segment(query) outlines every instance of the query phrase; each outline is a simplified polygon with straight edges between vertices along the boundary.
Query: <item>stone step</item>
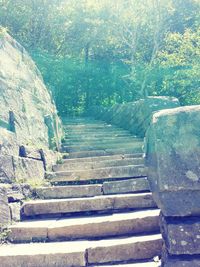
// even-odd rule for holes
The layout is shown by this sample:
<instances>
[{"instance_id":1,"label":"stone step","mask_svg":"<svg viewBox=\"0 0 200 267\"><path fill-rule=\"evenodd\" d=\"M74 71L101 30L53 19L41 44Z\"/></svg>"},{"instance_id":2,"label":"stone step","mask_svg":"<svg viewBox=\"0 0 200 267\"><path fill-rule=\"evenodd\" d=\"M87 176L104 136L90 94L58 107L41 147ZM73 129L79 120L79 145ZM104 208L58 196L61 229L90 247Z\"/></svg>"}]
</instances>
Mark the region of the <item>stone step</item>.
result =
<instances>
[{"instance_id":1,"label":"stone step","mask_svg":"<svg viewBox=\"0 0 200 267\"><path fill-rule=\"evenodd\" d=\"M144 156L144 154L142 153L134 153L130 154L119 154L103 156L91 157L73 158L63 159L63 164L79 164L91 162L91 161L95 163L95 162L99 162L113 160L131 159L134 158L143 158Z\"/></svg>"},{"instance_id":2,"label":"stone step","mask_svg":"<svg viewBox=\"0 0 200 267\"><path fill-rule=\"evenodd\" d=\"M119 265L118 264L112 265L113 264L109 265L100 265L103 267L120 267L118 266L123 267L160 267L160 264L157 262L147 261L149 262L144 261L146 262L133 263L127 264L123 264L123 263ZM99 267L99 264L98 266L96 265L92 267Z\"/></svg>"},{"instance_id":3,"label":"stone step","mask_svg":"<svg viewBox=\"0 0 200 267\"><path fill-rule=\"evenodd\" d=\"M113 127L105 127L97 129L93 128L89 128L89 127L84 129L76 128L66 128L65 126L65 133L73 135L74 134L94 134L98 133L105 134L113 134L113 135L117 134L121 134L125 133L130 134L130 132L121 128Z\"/></svg>"},{"instance_id":4,"label":"stone step","mask_svg":"<svg viewBox=\"0 0 200 267\"><path fill-rule=\"evenodd\" d=\"M127 210L147 208L156 208L156 205L154 201L151 193L143 193L139 194L129 194L101 196L91 197L85 198L63 199L55 200L57 199L49 200L37 200L25 202L22 207L22 214L26 217L33 217L39 215L44 215L47 217L48 215L63 214L73 213L96 212L100 211L106 213L106 212L123 210Z\"/></svg>"},{"instance_id":5,"label":"stone step","mask_svg":"<svg viewBox=\"0 0 200 267\"><path fill-rule=\"evenodd\" d=\"M15 242L19 242L46 241L58 241L80 239L90 239L131 235L142 233L152 233L159 232L159 210L144 210L146 211L141 211L115 214L109 215L92 216L73 218L61 218L45 220L36 220L21 222L8 228L10 232L9 237L10 241Z\"/></svg>"},{"instance_id":6,"label":"stone step","mask_svg":"<svg viewBox=\"0 0 200 267\"><path fill-rule=\"evenodd\" d=\"M138 179L131 179L119 181L109 182L105 182L102 184L98 184L76 185L59 186L45 187L38 187L36 190L36 194L39 198L44 199L59 199L68 198L89 197L103 195L126 193L142 192L146 192L149 191L149 185L147 179L148 178L142 178Z\"/></svg>"},{"instance_id":7,"label":"stone step","mask_svg":"<svg viewBox=\"0 0 200 267\"><path fill-rule=\"evenodd\" d=\"M42 187L36 188L36 193L39 198L44 199L57 199L70 198L87 197L91 197L101 195L103 195L102 185L100 184L93 184L91 185L76 185L60 186L46 187Z\"/></svg>"},{"instance_id":8,"label":"stone step","mask_svg":"<svg viewBox=\"0 0 200 267\"><path fill-rule=\"evenodd\" d=\"M120 143L121 142L128 140L134 140L143 141L143 139L139 138L134 137L136 136L127 135L117 136L117 137L114 135L106 136L100 135L100 137L95 135L91 136L83 135L85 136L75 136L65 137L64 143L68 143L69 144L70 142L75 144L78 143L83 142L87 142L96 143L94 142L100 143L101 141L104 142L116 142L117 139Z\"/></svg>"},{"instance_id":9,"label":"stone step","mask_svg":"<svg viewBox=\"0 0 200 267\"><path fill-rule=\"evenodd\" d=\"M111 144L121 144L126 143L139 142L143 142L143 140L142 138L128 137L117 137L111 138L113 137L106 137L108 138L103 138L97 139L99 138L91 139L80 139L82 138L76 139L66 139L62 144L63 146L74 145L90 145Z\"/></svg>"},{"instance_id":10,"label":"stone step","mask_svg":"<svg viewBox=\"0 0 200 267\"><path fill-rule=\"evenodd\" d=\"M104 181L102 190L104 195L117 194L127 193L140 192L149 191L149 184L147 178L137 178L135 179L131 179L119 181L105 182Z\"/></svg>"},{"instance_id":11,"label":"stone step","mask_svg":"<svg viewBox=\"0 0 200 267\"><path fill-rule=\"evenodd\" d=\"M94 169L90 170L70 171L62 171L53 173L49 176L46 177L53 183L59 182L80 181L96 180L111 179L132 178L137 177L143 177L147 176L147 171L144 165L130 165L126 166L118 166Z\"/></svg>"},{"instance_id":12,"label":"stone step","mask_svg":"<svg viewBox=\"0 0 200 267\"><path fill-rule=\"evenodd\" d=\"M126 132L116 132L118 133L106 132L104 133L96 131L97 132L91 133L80 133L82 132L78 133L65 133L65 137L68 138L72 139L76 139L83 138L81 139L90 138L88 139L95 138L106 138L111 137L115 138L122 137L132 137L132 135L130 133Z\"/></svg>"},{"instance_id":13,"label":"stone step","mask_svg":"<svg viewBox=\"0 0 200 267\"><path fill-rule=\"evenodd\" d=\"M109 124L103 123L89 123L91 124L87 123L85 124L81 123L83 124L68 124L63 126L64 129L67 130L80 130L84 131L89 129L90 130L94 129L95 130L99 130L103 129L103 130L107 128L110 129L121 129L119 130L123 129Z\"/></svg>"},{"instance_id":14,"label":"stone step","mask_svg":"<svg viewBox=\"0 0 200 267\"><path fill-rule=\"evenodd\" d=\"M64 162L66 163L60 164L56 164L58 165L53 166L53 171L57 172L58 171L77 170L86 170L99 168L119 166L136 165L140 165L144 164L144 159L140 157L141 158L134 158L126 159L128 158L123 159L109 160L99 161L81 162L71 163L67 161Z\"/></svg>"},{"instance_id":15,"label":"stone step","mask_svg":"<svg viewBox=\"0 0 200 267\"><path fill-rule=\"evenodd\" d=\"M104 156L117 155L122 154L120 155L127 154L134 154L138 153L142 154L143 152L141 148L121 148L117 149L113 149L97 150L89 151L73 152L69 153L69 157L67 158L76 158L93 157Z\"/></svg>"},{"instance_id":16,"label":"stone step","mask_svg":"<svg viewBox=\"0 0 200 267\"><path fill-rule=\"evenodd\" d=\"M74 266L79 267L89 265L101 264L110 262L114 263L127 261L151 259L155 256L160 255L162 244L161 235L145 235L145 236L103 240L99 241L76 241L44 243L16 244L8 244L0 246L0 257L1 267L70 267Z\"/></svg>"},{"instance_id":17,"label":"stone step","mask_svg":"<svg viewBox=\"0 0 200 267\"><path fill-rule=\"evenodd\" d=\"M88 151L98 150L115 149L119 149L121 148L126 149L131 147L132 149L141 150L144 144L145 143L141 142L131 141L132 142L122 143L115 142L117 143L113 143L107 144L109 143L103 144L105 143L100 144L90 145L83 145L85 144L79 145L62 145L62 150L64 150L66 152L71 152Z\"/></svg>"}]
</instances>

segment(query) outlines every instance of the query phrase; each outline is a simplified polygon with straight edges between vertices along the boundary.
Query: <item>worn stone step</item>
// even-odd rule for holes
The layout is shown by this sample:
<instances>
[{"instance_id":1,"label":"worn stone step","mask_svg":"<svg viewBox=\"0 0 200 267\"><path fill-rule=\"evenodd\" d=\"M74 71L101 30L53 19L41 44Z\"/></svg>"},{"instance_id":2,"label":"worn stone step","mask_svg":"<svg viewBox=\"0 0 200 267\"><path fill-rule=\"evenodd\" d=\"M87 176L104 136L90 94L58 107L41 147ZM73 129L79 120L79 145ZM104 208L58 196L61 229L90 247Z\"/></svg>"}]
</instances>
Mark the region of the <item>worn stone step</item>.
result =
<instances>
[{"instance_id":1,"label":"worn stone step","mask_svg":"<svg viewBox=\"0 0 200 267\"><path fill-rule=\"evenodd\" d=\"M153 257L161 254L162 240L160 235L150 235L152 236L146 235L148 236L143 236L133 237L121 239L115 239L111 241L110 240L105 242L103 241L99 241L95 248L93 246L87 250L88 254L88 264L96 264L114 262L121 262L133 260L152 259ZM105 246L102 244L105 243Z\"/></svg>"},{"instance_id":2,"label":"worn stone step","mask_svg":"<svg viewBox=\"0 0 200 267\"><path fill-rule=\"evenodd\" d=\"M74 266L79 267L89 264L94 266L94 264L107 263L111 262L114 263L133 260L151 259L155 256L160 255L162 244L161 235L145 235L145 236L115 239L110 239L98 241L76 241L44 243L16 244L8 244L0 246L0 257L1 267L70 267Z\"/></svg>"},{"instance_id":3,"label":"worn stone step","mask_svg":"<svg viewBox=\"0 0 200 267\"><path fill-rule=\"evenodd\" d=\"M129 179L120 181L104 182L103 184L103 188L102 190L105 195L114 194L128 193L137 192L149 191L149 184L147 178L139 178L134 179Z\"/></svg>"},{"instance_id":4,"label":"worn stone step","mask_svg":"<svg viewBox=\"0 0 200 267\"><path fill-rule=\"evenodd\" d=\"M151 193L143 193L139 194L128 194L116 195L100 196L85 198L66 199L54 200L56 199L50 200L37 200L25 202L22 207L22 214L26 217L40 215L61 214L87 212L94 212L101 211L106 212L118 210L138 209L147 208L155 208L156 206Z\"/></svg>"},{"instance_id":5,"label":"worn stone step","mask_svg":"<svg viewBox=\"0 0 200 267\"><path fill-rule=\"evenodd\" d=\"M49 177L48 175L49 180L53 183L60 182L79 181L98 180L107 179L128 178L139 177L143 177L147 176L147 171L144 165L129 165L127 166L118 166L94 169L89 170L71 171L63 171L52 173Z\"/></svg>"},{"instance_id":6,"label":"worn stone step","mask_svg":"<svg viewBox=\"0 0 200 267\"><path fill-rule=\"evenodd\" d=\"M132 154L141 153L142 155L143 151L142 148L133 148L129 147L131 148L125 148L113 149L97 150L89 151L73 152L69 153L69 158L78 158L91 157L106 156L113 155L117 155L122 154L120 155L127 154Z\"/></svg>"},{"instance_id":7,"label":"worn stone step","mask_svg":"<svg viewBox=\"0 0 200 267\"><path fill-rule=\"evenodd\" d=\"M81 124L68 124L63 126L64 129L67 130L80 130L84 131L89 129L90 130L99 130L103 129L103 130L107 128L110 129L122 129L118 127L110 124L104 123L89 123L83 124L83 123Z\"/></svg>"},{"instance_id":8,"label":"worn stone step","mask_svg":"<svg viewBox=\"0 0 200 267\"><path fill-rule=\"evenodd\" d=\"M144 261L146 262L133 263L125 264L121 263L118 265L119 264L111 265L113 264L105 265L100 265L103 267L160 267L160 264L157 262L147 261L149 262ZM99 267L99 264L98 266L96 265L92 267Z\"/></svg>"},{"instance_id":9,"label":"worn stone step","mask_svg":"<svg viewBox=\"0 0 200 267\"><path fill-rule=\"evenodd\" d=\"M134 153L130 154L121 154L109 155L103 156L89 157L75 158L71 158L63 159L61 164L75 164L86 163L91 162L91 161L95 163L95 162L99 162L113 160L131 159L132 158L144 158L144 154L142 153Z\"/></svg>"},{"instance_id":10,"label":"worn stone step","mask_svg":"<svg viewBox=\"0 0 200 267\"><path fill-rule=\"evenodd\" d=\"M110 160L99 161L81 162L72 163L65 161L66 162L62 164L58 164L54 166L53 167L53 171L57 172L58 171L77 170L84 170L100 168L109 167L119 166L136 165L140 165L144 164L144 159L140 157L141 158L132 158L128 159L126 158L122 159Z\"/></svg>"},{"instance_id":11,"label":"worn stone step","mask_svg":"<svg viewBox=\"0 0 200 267\"><path fill-rule=\"evenodd\" d=\"M111 138L113 137L106 137L108 138L103 138L97 139L99 138L85 139L80 138L78 139L66 139L62 144L63 146L74 145L94 145L99 144L97 145L104 144L121 144L126 143L139 142L143 142L143 140L142 138L128 137L117 137Z\"/></svg>"},{"instance_id":12,"label":"worn stone step","mask_svg":"<svg viewBox=\"0 0 200 267\"><path fill-rule=\"evenodd\" d=\"M113 135L107 136L100 135L100 137L95 135L91 136L83 135L85 136L80 135L82 136L66 136L64 142L65 143L73 143L88 142L93 142L93 143L97 142L97 143L102 141L103 142L116 142L116 138L119 142L122 142L128 140L137 140L142 141L142 139L140 138L136 138L135 136L127 135L117 136Z\"/></svg>"},{"instance_id":13,"label":"worn stone step","mask_svg":"<svg viewBox=\"0 0 200 267\"><path fill-rule=\"evenodd\" d=\"M104 133L96 131L97 132L91 133L80 133L82 132L78 133L65 133L65 137L71 139L76 139L83 138L81 139L90 138L88 139L93 138L104 138L111 137L115 138L122 137L128 137L126 138L133 136L128 132L119 132L115 133L111 132L104 132Z\"/></svg>"},{"instance_id":14,"label":"worn stone step","mask_svg":"<svg viewBox=\"0 0 200 267\"><path fill-rule=\"evenodd\" d=\"M87 247L87 243L75 242L55 242L53 243L41 243L19 244L9 244L0 246L0 266L3 267L70 267L75 266L79 267L86 266L85 252Z\"/></svg>"},{"instance_id":15,"label":"worn stone step","mask_svg":"<svg viewBox=\"0 0 200 267\"><path fill-rule=\"evenodd\" d=\"M38 187L36 190L36 194L39 198L44 199L59 199L68 198L89 197L103 195L127 193L141 192L145 192L149 191L149 184L147 180L147 178L139 178L141 179L135 178L137 179L130 179L126 180L109 182L105 182L102 184L98 184L76 185L59 186L45 187Z\"/></svg>"},{"instance_id":16,"label":"worn stone step","mask_svg":"<svg viewBox=\"0 0 200 267\"><path fill-rule=\"evenodd\" d=\"M88 127L83 129L79 128L69 128L65 127L65 133L74 134L92 134L98 133L105 134L103 133L107 134L108 133L113 134L126 133L130 134L131 133L127 130L121 128L109 126L105 127L104 125L104 127L97 129L99 128L90 128Z\"/></svg>"},{"instance_id":17,"label":"worn stone step","mask_svg":"<svg viewBox=\"0 0 200 267\"><path fill-rule=\"evenodd\" d=\"M105 237L130 235L142 233L152 233L159 232L159 210L146 210L142 211L123 213L108 215L91 216L74 218L67 218L43 220L36 220L21 222L8 228L11 232L10 231L9 238L12 242L31 242L36 240L45 241L71 240L76 239L88 238L92 239L99 238L105 238Z\"/></svg>"},{"instance_id":18,"label":"worn stone step","mask_svg":"<svg viewBox=\"0 0 200 267\"><path fill-rule=\"evenodd\" d=\"M100 144L90 145L83 145L85 144L79 145L62 145L62 150L70 153L71 152L87 151L98 150L115 149L120 149L125 148L123 149L130 148L135 149L141 151L142 148L144 144L145 143L141 142L131 141L133 142L121 143L123 144L116 142L117 143L113 143L107 144L109 143L103 144L105 143Z\"/></svg>"},{"instance_id":19,"label":"worn stone step","mask_svg":"<svg viewBox=\"0 0 200 267\"><path fill-rule=\"evenodd\" d=\"M36 193L39 198L44 199L54 199L71 198L86 197L90 197L94 196L103 195L102 186L101 184L96 184L94 185L74 185L62 186L44 187L40 187L36 188Z\"/></svg>"}]
</instances>

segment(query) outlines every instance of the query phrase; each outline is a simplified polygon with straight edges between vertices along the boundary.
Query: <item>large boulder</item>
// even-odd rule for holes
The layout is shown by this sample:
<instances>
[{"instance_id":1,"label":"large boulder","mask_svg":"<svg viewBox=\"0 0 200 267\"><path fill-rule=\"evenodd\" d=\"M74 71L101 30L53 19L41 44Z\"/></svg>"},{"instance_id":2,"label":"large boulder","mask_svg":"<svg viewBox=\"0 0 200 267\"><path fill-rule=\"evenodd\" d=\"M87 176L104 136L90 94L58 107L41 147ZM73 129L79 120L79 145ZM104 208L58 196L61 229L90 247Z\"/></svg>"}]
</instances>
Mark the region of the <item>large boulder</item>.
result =
<instances>
[{"instance_id":1,"label":"large boulder","mask_svg":"<svg viewBox=\"0 0 200 267\"><path fill-rule=\"evenodd\" d=\"M2 128L15 134L15 139L11 134L6 133L7 137L2 140L2 129L0 132L0 142L4 143L5 150L9 153L10 148L9 144L13 145L14 149L13 154L19 152L15 150L16 142L20 145L29 145L39 149L43 148L50 149L58 149L60 145L62 133L61 123L57 115L57 111L53 101L47 89L44 84L40 73L36 66L23 47L10 36L6 33L0 33L0 107L0 129Z\"/></svg>"},{"instance_id":2,"label":"large boulder","mask_svg":"<svg viewBox=\"0 0 200 267\"><path fill-rule=\"evenodd\" d=\"M190 106L186 107L180 107L175 109L163 110L158 112L153 115L153 119L147 133L146 157L146 161L148 168L148 177L155 200L165 216L187 216L200 215L200 131L200 106Z\"/></svg>"}]
</instances>

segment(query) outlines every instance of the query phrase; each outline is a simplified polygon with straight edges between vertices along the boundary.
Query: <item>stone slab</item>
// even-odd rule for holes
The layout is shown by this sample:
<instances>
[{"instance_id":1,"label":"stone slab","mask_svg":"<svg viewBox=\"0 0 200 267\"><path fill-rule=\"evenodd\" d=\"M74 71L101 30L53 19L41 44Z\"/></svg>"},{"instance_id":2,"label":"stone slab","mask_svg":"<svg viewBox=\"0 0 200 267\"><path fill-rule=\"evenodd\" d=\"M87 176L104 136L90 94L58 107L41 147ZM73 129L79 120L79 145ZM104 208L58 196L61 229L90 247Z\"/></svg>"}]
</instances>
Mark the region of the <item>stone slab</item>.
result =
<instances>
[{"instance_id":1,"label":"stone slab","mask_svg":"<svg viewBox=\"0 0 200 267\"><path fill-rule=\"evenodd\" d=\"M101 195L103 194L102 189L102 185L81 185L77 186L62 186L46 187L42 187L36 188L36 193L39 198L44 199L70 198L85 197L90 197L94 196Z\"/></svg>"},{"instance_id":2,"label":"stone slab","mask_svg":"<svg viewBox=\"0 0 200 267\"><path fill-rule=\"evenodd\" d=\"M75 243L63 242L65 243L36 243L12 245L4 245L0 247L0 257L1 267L53 267L51 266L58 267L70 267L74 266L81 267L86 265L85 260L85 249L86 245Z\"/></svg>"},{"instance_id":3,"label":"stone slab","mask_svg":"<svg viewBox=\"0 0 200 267\"><path fill-rule=\"evenodd\" d=\"M88 170L60 172L55 173L55 178L52 179L51 182L73 181L79 181L96 180L118 178L126 178L131 177L129 178L138 177L145 177L147 173L146 168L142 165L131 165L129 166L109 167L96 169Z\"/></svg>"},{"instance_id":4,"label":"stone slab","mask_svg":"<svg viewBox=\"0 0 200 267\"><path fill-rule=\"evenodd\" d=\"M131 179L119 181L111 182L104 182L103 185L103 192L105 195L109 194L128 193L134 192L149 191L149 184L147 178L142 178L138 179Z\"/></svg>"},{"instance_id":5,"label":"stone slab","mask_svg":"<svg viewBox=\"0 0 200 267\"><path fill-rule=\"evenodd\" d=\"M154 235L152 236L147 236L133 237L120 240L122 241L116 240L110 240L106 242L102 242L105 245L101 245L101 241L99 243L96 247L89 248L87 251L88 253L88 264L96 264L114 262L118 262L130 260L150 259L161 254L162 242L160 235Z\"/></svg>"},{"instance_id":6,"label":"stone slab","mask_svg":"<svg viewBox=\"0 0 200 267\"><path fill-rule=\"evenodd\" d=\"M65 163L53 166L53 171L57 172L58 171L83 170L94 169L99 168L110 167L119 166L136 165L140 165L144 164L144 159L142 158L132 158L126 159L128 158L121 158L123 159L109 160L104 160L85 162L82 163L77 161L76 163L65 162Z\"/></svg>"},{"instance_id":7,"label":"stone slab","mask_svg":"<svg viewBox=\"0 0 200 267\"><path fill-rule=\"evenodd\" d=\"M87 151L99 150L106 149L118 149L125 148L123 149L130 148L138 150L142 150L141 149L143 145L143 142L139 142L131 141L132 142L128 142L118 143L119 142L113 143L104 143L88 145L83 144L79 145L63 145L62 148L65 151L71 153L69 152ZM117 138L116 139L117 141Z\"/></svg>"},{"instance_id":8,"label":"stone slab","mask_svg":"<svg viewBox=\"0 0 200 267\"><path fill-rule=\"evenodd\" d=\"M113 264L107 265L103 265L103 267L114 267L118 266L123 267L160 267L160 264L155 262L142 262L138 263L134 263L126 264L121 263L120 265L111 265ZM100 267L98 266L94 265L96 266L92 266L95 267Z\"/></svg>"},{"instance_id":9,"label":"stone slab","mask_svg":"<svg viewBox=\"0 0 200 267\"><path fill-rule=\"evenodd\" d=\"M77 163L78 164L82 163L95 162L93 163L98 162L112 160L116 160L129 159L143 157L144 154L143 153L139 153L123 154L119 154L121 153L114 155L110 155L98 156L92 157L74 158L68 158L63 160L63 164L73 164Z\"/></svg>"},{"instance_id":10,"label":"stone slab","mask_svg":"<svg viewBox=\"0 0 200 267\"><path fill-rule=\"evenodd\" d=\"M41 220L25 221L17 224L8 228L11 230L10 239L16 242L22 241L43 240L47 240L55 241L60 240L83 239L89 238L93 239L97 237L102 237L117 236L134 234L143 233L159 232L159 210L150 210L146 211L142 211L122 213L118 214L106 215L102 215L84 216L72 218L62 218L45 220Z\"/></svg>"},{"instance_id":11,"label":"stone slab","mask_svg":"<svg viewBox=\"0 0 200 267\"><path fill-rule=\"evenodd\" d=\"M196 255L200 254L200 218L196 217L187 218L175 218L175 219L162 216L161 217L161 224L162 234L165 241L166 247L169 254L174 255Z\"/></svg>"},{"instance_id":12,"label":"stone slab","mask_svg":"<svg viewBox=\"0 0 200 267\"><path fill-rule=\"evenodd\" d=\"M177 215L181 217L188 216L200 216L200 200L199 202L200 196L200 191L198 190L191 190L185 191L179 190L181 191L175 191L169 192L171 191L165 192L153 192L153 196L158 206L162 211L162 213L166 216L172 216L176 217ZM183 197L184 194L184 199Z\"/></svg>"},{"instance_id":13,"label":"stone slab","mask_svg":"<svg viewBox=\"0 0 200 267\"><path fill-rule=\"evenodd\" d=\"M99 150L87 151L73 152L69 153L69 158L75 158L88 157L105 156L121 154L130 154L143 153L143 151L142 147L135 148L130 147L128 148L121 148L105 149Z\"/></svg>"},{"instance_id":14,"label":"stone slab","mask_svg":"<svg viewBox=\"0 0 200 267\"><path fill-rule=\"evenodd\" d=\"M71 213L77 212L100 211L105 211L103 212L114 210L125 210L129 209L150 208L156 208L156 205L150 193L142 193L140 194L128 194L108 196L99 196L88 198L65 199L61 200L37 200L33 201L25 202L23 206L23 212L25 216L32 216L46 214L46 215L50 214Z\"/></svg>"},{"instance_id":15,"label":"stone slab","mask_svg":"<svg viewBox=\"0 0 200 267\"><path fill-rule=\"evenodd\" d=\"M147 132L146 159L148 170L148 177L151 189L160 208L163 212L165 216L184 216L200 214L199 204L200 182L200 140L199 136L200 128L200 106L189 106L187 107L183 107L159 111L153 115L152 123Z\"/></svg>"},{"instance_id":16,"label":"stone slab","mask_svg":"<svg viewBox=\"0 0 200 267\"><path fill-rule=\"evenodd\" d=\"M163 263L162 267L175 267L173 266L178 267L200 267L200 259L196 258L198 259L193 258L195 259L186 260L188 259L185 260L180 258L181 259L168 259L168 261L164 263Z\"/></svg>"}]
</instances>

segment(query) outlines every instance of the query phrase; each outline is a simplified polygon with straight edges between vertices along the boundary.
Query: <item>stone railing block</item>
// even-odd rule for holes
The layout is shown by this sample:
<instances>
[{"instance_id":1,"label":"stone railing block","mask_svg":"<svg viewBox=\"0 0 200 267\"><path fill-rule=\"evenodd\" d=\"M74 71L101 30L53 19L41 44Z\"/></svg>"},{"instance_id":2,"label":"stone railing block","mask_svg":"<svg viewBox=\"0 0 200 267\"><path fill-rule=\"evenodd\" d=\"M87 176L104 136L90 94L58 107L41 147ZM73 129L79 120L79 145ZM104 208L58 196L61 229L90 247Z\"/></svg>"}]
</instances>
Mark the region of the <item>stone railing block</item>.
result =
<instances>
[{"instance_id":1,"label":"stone railing block","mask_svg":"<svg viewBox=\"0 0 200 267\"><path fill-rule=\"evenodd\" d=\"M153 117L152 123L148 130L146 140L146 161L148 169L148 177L151 189L159 207L165 216L181 216L200 215L200 133L200 106L190 106L160 111L154 114Z\"/></svg>"}]
</instances>

